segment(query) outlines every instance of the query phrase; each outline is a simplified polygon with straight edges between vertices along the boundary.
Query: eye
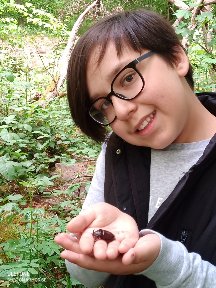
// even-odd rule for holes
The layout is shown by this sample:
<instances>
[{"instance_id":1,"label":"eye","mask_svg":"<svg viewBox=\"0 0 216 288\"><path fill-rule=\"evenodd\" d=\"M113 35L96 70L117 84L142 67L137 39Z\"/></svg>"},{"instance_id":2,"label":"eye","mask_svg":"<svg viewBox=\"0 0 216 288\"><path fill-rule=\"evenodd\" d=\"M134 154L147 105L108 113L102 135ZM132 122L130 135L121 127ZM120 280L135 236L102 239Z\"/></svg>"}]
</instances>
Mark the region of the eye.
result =
<instances>
[{"instance_id":1,"label":"eye","mask_svg":"<svg viewBox=\"0 0 216 288\"><path fill-rule=\"evenodd\" d=\"M106 99L102 102L104 103L101 103L100 110L104 111L105 110L106 110L110 107L111 103L111 102Z\"/></svg>"},{"instance_id":2,"label":"eye","mask_svg":"<svg viewBox=\"0 0 216 288\"><path fill-rule=\"evenodd\" d=\"M134 75L135 73L128 75L123 79L123 83L127 83L125 84L132 82L134 78Z\"/></svg>"},{"instance_id":3,"label":"eye","mask_svg":"<svg viewBox=\"0 0 216 288\"><path fill-rule=\"evenodd\" d=\"M123 88L123 89L127 89L126 88L136 84L137 80L139 79L139 75L138 74L135 70L131 68L126 68L128 69L124 69L116 78L113 84L113 88L115 92L117 92Z\"/></svg>"},{"instance_id":4,"label":"eye","mask_svg":"<svg viewBox=\"0 0 216 288\"><path fill-rule=\"evenodd\" d=\"M105 98L99 98L94 104L94 114L102 113L107 115L109 113L111 106L112 108L112 103L108 100ZM93 109L91 109L91 113L93 113Z\"/></svg>"}]
</instances>

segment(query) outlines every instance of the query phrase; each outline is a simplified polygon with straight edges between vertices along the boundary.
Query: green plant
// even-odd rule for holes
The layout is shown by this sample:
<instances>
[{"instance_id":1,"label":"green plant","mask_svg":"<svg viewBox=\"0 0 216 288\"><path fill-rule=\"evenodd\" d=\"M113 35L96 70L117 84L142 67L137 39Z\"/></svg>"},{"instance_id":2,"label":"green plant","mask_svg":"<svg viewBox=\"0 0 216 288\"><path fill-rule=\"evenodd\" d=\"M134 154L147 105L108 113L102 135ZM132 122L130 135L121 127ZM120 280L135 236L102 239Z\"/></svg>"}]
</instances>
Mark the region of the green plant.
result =
<instances>
[{"instance_id":1,"label":"green plant","mask_svg":"<svg viewBox=\"0 0 216 288\"><path fill-rule=\"evenodd\" d=\"M65 98L57 98L47 104L45 99L42 101L31 101L31 94L35 90L37 75L42 70L23 70L26 66L24 61L20 60L19 70L11 59L6 71L3 67L0 73L0 100L1 104L0 129L0 174L1 176L0 183L3 184L10 181L15 181L17 185L22 186L24 190L35 190L39 192L43 192L45 188L53 184L54 177L49 175L49 170L54 167L56 162L68 162L71 158L78 157L81 155L93 158L97 156L99 149L89 140L80 133L74 125L71 118ZM49 83L49 76L46 82ZM8 55L4 56L8 59ZM4 63L5 59L1 61ZM46 71L41 72L46 73Z\"/></svg>"},{"instance_id":2,"label":"green plant","mask_svg":"<svg viewBox=\"0 0 216 288\"><path fill-rule=\"evenodd\" d=\"M3 0L0 4L0 36L1 40L0 67L0 216L0 286L21 288L26 287L83 287L78 282L70 278L66 270L64 262L60 257L60 247L53 242L55 233L64 231L68 220L79 212L83 200L76 191L80 189L78 184L68 184L69 189L64 188L59 194L52 193L52 189L61 189L62 181L54 172L56 163L74 163L87 157L96 158L100 147L82 135L72 122L67 103L65 98L57 98L49 102L48 95L52 88L49 84L53 82L54 69L58 56L64 46L59 44L65 34L65 26L45 9L35 3L29 4L23 1L19 5L12 1ZM41 42L47 45L51 51L44 56L40 51ZM38 31L55 36L61 36L61 39L38 36ZM37 35L31 34L37 31ZM53 47L48 46L47 41ZM50 201L52 205L46 204Z\"/></svg>"},{"instance_id":3,"label":"green plant","mask_svg":"<svg viewBox=\"0 0 216 288\"><path fill-rule=\"evenodd\" d=\"M71 287L71 281L65 269L64 261L59 259L60 247L54 243L53 239L55 234L64 231L67 220L59 218L56 214L48 213L42 208L22 208L24 204L22 195L18 195L8 196L1 199L1 211L0 228L7 224L7 229L0 230L0 262L1 266L0 275L0 281L3 281L9 285L3 287ZM5 235L4 231L8 231Z\"/></svg>"},{"instance_id":4,"label":"green plant","mask_svg":"<svg viewBox=\"0 0 216 288\"><path fill-rule=\"evenodd\" d=\"M189 58L194 69L194 77L196 84L196 91L202 90L212 91L216 90L216 86L215 82L216 76L216 40L214 36L214 32L216 28L215 19L216 13L216 9L212 7L212 9L207 10L203 9L206 7L199 6L196 1L184 1L188 6L188 10L177 9L175 13L176 19L181 19L176 27L176 31L183 38L183 42L188 49Z\"/></svg>"},{"instance_id":5,"label":"green plant","mask_svg":"<svg viewBox=\"0 0 216 288\"><path fill-rule=\"evenodd\" d=\"M29 2L26 2L22 4L18 4L13 1L9 1L4 0L4 1L0 3L0 14L1 18L0 25L5 24L9 24L9 29L13 31L17 27L20 25L24 25L34 30L45 30L53 34L57 35L62 32L65 28L63 24L52 14L43 9L39 9L35 7L35 5Z\"/></svg>"}]
</instances>

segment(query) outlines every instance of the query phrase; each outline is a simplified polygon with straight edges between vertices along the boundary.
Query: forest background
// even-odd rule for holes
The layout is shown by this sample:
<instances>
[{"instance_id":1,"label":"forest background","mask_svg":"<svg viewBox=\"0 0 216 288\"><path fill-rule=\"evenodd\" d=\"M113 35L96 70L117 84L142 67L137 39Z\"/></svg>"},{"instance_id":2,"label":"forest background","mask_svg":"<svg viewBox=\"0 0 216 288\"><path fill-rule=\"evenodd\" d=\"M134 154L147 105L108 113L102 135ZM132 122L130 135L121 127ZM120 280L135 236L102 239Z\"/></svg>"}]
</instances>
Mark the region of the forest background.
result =
<instances>
[{"instance_id":1,"label":"forest background","mask_svg":"<svg viewBox=\"0 0 216 288\"><path fill-rule=\"evenodd\" d=\"M64 77L64 72L67 67L67 55L77 38L96 20L112 12L124 9L147 8L160 12L172 22L188 54L194 69L195 91L216 91L216 0L174 0L170 1L160 0L110 0L99 1L37 0L0 0L0 287L22 288L27 287L83 287L75 280L68 277L63 260L59 258L60 248L53 242L54 234L65 230L66 223L79 212L93 174L95 161L101 146L86 138L72 122L67 104ZM87 9L88 11L81 20L79 16Z\"/></svg>"}]
</instances>

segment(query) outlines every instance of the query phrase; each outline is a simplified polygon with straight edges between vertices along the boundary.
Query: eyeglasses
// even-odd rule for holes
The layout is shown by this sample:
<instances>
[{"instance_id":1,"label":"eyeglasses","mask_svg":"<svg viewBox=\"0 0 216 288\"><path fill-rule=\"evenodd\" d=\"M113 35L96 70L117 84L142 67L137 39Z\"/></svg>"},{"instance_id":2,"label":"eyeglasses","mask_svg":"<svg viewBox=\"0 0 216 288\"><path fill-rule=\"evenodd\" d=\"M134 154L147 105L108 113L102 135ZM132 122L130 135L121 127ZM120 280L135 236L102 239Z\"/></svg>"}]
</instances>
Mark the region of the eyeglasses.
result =
<instances>
[{"instance_id":1,"label":"eyeglasses","mask_svg":"<svg viewBox=\"0 0 216 288\"><path fill-rule=\"evenodd\" d=\"M92 102L91 106L89 110L89 114L93 120L104 126L111 124L116 118L115 110L111 98L113 95L123 100L131 100L138 96L142 91L145 85L144 79L141 73L137 69L136 65L145 59L153 55L154 53L153 51L149 51L134 60L125 66L114 78L111 84L111 92L105 97L101 97Z\"/></svg>"}]
</instances>

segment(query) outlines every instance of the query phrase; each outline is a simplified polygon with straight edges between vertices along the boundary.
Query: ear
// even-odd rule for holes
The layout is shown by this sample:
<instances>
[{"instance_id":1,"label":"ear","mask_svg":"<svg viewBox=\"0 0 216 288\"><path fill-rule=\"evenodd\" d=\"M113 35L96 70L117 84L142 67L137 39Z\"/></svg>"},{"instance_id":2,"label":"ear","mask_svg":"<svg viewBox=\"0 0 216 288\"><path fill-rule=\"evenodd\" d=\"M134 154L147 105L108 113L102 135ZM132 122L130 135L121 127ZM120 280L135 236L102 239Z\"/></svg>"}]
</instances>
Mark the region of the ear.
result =
<instances>
[{"instance_id":1,"label":"ear","mask_svg":"<svg viewBox=\"0 0 216 288\"><path fill-rule=\"evenodd\" d=\"M176 60L174 65L177 72L179 76L183 77L186 76L187 73L189 69L189 60L183 48L179 46L178 46L176 50Z\"/></svg>"}]
</instances>

